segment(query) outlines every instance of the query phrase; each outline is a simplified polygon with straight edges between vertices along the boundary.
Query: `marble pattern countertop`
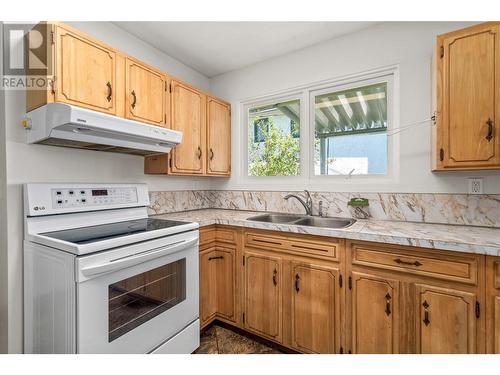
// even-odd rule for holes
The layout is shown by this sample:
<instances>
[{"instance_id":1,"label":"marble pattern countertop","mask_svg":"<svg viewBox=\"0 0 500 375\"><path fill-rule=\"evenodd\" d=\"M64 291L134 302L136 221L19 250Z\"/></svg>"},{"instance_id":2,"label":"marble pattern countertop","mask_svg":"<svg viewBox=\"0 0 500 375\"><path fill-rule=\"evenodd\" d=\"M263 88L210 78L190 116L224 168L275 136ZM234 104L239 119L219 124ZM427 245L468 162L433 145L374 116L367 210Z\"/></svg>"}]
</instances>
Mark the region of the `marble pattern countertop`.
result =
<instances>
[{"instance_id":1,"label":"marble pattern countertop","mask_svg":"<svg viewBox=\"0 0 500 375\"><path fill-rule=\"evenodd\" d=\"M265 213L261 212L216 209L203 209L158 215L155 218L197 222L201 227L216 224L220 224L251 228L326 236L349 239L370 241L384 243L404 245L461 252L500 256L500 228L492 228L456 225L415 223L411 222L372 220L360 219L352 225L343 229L333 229L283 224L256 222L247 220L247 218Z\"/></svg>"}]
</instances>

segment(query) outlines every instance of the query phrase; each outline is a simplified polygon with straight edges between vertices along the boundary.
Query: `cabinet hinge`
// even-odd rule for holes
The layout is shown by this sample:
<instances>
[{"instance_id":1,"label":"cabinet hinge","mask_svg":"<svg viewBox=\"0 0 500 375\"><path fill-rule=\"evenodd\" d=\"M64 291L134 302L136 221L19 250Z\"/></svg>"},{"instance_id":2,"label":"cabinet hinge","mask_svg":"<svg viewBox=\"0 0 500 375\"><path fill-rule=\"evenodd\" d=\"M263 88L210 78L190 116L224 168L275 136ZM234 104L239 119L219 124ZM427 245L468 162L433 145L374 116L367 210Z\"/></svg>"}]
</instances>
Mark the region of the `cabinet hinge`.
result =
<instances>
[{"instance_id":1,"label":"cabinet hinge","mask_svg":"<svg viewBox=\"0 0 500 375\"><path fill-rule=\"evenodd\" d=\"M242 322L245 323L245 313L243 313L242 316Z\"/></svg>"},{"instance_id":2,"label":"cabinet hinge","mask_svg":"<svg viewBox=\"0 0 500 375\"><path fill-rule=\"evenodd\" d=\"M348 286L351 291L352 288L352 278L353 277L349 276L348 281Z\"/></svg>"},{"instance_id":3,"label":"cabinet hinge","mask_svg":"<svg viewBox=\"0 0 500 375\"><path fill-rule=\"evenodd\" d=\"M51 31L50 36L51 40L51 44L54 45L55 43L55 35L54 31Z\"/></svg>"},{"instance_id":4,"label":"cabinet hinge","mask_svg":"<svg viewBox=\"0 0 500 375\"><path fill-rule=\"evenodd\" d=\"M339 354L343 354L344 352L344 350L342 346L341 346L339 350Z\"/></svg>"},{"instance_id":5,"label":"cabinet hinge","mask_svg":"<svg viewBox=\"0 0 500 375\"><path fill-rule=\"evenodd\" d=\"M444 46L441 46L440 49L440 58L443 58L444 56Z\"/></svg>"},{"instance_id":6,"label":"cabinet hinge","mask_svg":"<svg viewBox=\"0 0 500 375\"><path fill-rule=\"evenodd\" d=\"M169 87L169 92L172 93L172 85L170 82Z\"/></svg>"},{"instance_id":7,"label":"cabinet hinge","mask_svg":"<svg viewBox=\"0 0 500 375\"><path fill-rule=\"evenodd\" d=\"M440 161L443 161L444 159L444 149L442 148L440 148L439 155Z\"/></svg>"},{"instance_id":8,"label":"cabinet hinge","mask_svg":"<svg viewBox=\"0 0 500 375\"><path fill-rule=\"evenodd\" d=\"M476 301L475 310L476 318L479 319L480 315L480 303Z\"/></svg>"},{"instance_id":9,"label":"cabinet hinge","mask_svg":"<svg viewBox=\"0 0 500 375\"><path fill-rule=\"evenodd\" d=\"M245 256L242 257L243 261L243 266L245 266Z\"/></svg>"},{"instance_id":10,"label":"cabinet hinge","mask_svg":"<svg viewBox=\"0 0 500 375\"><path fill-rule=\"evenodd\" d=\"M167 116L165 113L164 117L164 121L166 124L167 120Z\"/></svg>"},{"instance_id":11,"label":"cabinet hinge","mask_svg":"<svg viewBox=\"0 0 500 375\"><path fill-rule=\"evenodd\" d=\"M341 274L339 277L339 287L342 288L343 284L343 278Z\"/></svg>"},{"instance_id":12,"label":"cabinet hinge","mask_svg":"<svg viewBox=\"0 0 500 375\"><path fill-rule=\"evenodd\" d=\"M172 168L172 159L170 156L169 161L169 167Z\"/></svg>"}]
</instances>

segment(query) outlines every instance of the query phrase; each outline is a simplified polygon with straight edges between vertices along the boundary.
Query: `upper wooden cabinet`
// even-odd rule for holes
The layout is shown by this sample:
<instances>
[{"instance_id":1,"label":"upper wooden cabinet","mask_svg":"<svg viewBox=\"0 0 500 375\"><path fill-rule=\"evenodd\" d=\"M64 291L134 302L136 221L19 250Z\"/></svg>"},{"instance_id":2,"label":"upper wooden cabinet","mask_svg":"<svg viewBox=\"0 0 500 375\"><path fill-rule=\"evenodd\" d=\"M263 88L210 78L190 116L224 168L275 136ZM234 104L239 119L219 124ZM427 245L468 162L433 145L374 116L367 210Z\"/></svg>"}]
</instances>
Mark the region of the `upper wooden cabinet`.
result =
<instances>
[{"instance_id":1,"label":"upper wooden cabinet","mask_svg":"<svg viewBox=\"0 0 500 375\"><path fill-rule=\"evenodd\" d=\"M170 155L171 161L170 169L171 173L186 174L203 174L205 171L205 164L204 159L206 151L205 142L206 137L205 133L206 123L206 96L195 89L176 80L172 80L171 107L172 118L171 129L183 132L183 137L182 142L172 150Z\"/></svg>"},{"instance_id":2,"label":"upper wooden cabinet","mask_svg":"<svg viewBox=\"0 0 500 375\"><path fill-rule=\"evenodd\" d=\"M437 41L435 81L436 89L435 97L436 117L436 126L433 132L433 170L500 169L500 103L498 99L500 94L500 23L487 23L438 36Z\"/></svg>"},{"instance_id":3,"label":"upper wooden cabinet","mask_svg":"<svg viewBox=\"0 0 500 375\"><path fill-rule=\"evenodd\" d=\"M166 103L169 98L164 74L158 71L152 69L132 59L126 58L126 101L126 117L132 120L144 122L160 126L166 126L167 122Z\"/></svg>"},{"instance_id":4,"label":"upper wooden cabinet","mask_svg":"<svg viewBox=\"0 0 500 375\"><path fill-rule=\"evenodd\" d=\"M212 97L208 97L207 102L207 174L212 175L217 175L226 176L230 174L231 168L231 120L230 105L222 102Z\"/></svg>"}]
</instances>

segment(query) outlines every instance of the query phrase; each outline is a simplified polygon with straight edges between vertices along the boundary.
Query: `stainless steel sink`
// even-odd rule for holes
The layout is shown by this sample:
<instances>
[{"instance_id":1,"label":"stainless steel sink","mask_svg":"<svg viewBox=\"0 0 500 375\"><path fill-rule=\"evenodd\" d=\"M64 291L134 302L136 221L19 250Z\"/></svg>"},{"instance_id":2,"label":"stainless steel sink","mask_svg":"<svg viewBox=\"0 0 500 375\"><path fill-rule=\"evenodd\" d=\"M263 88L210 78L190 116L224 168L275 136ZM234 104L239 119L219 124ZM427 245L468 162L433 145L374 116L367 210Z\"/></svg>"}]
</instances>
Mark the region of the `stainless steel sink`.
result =
<instances>
[{"instance_id":1,"label":"stainless steel sink","mask_svg":"<svg viewBox=\"0 0 500 375\"><path fill-rule=\"evenodd\" d=\"M334 229L345 228L355 223L356 219L336 218L331 218L310 216L282 214L264 214L248 218L247 220L261 222L284 224L301 225L315 227L330 228Z\"/></svg>"},{"instance_id":2,"label":"stainless steel sink","mask_svg":"<svg viewBox=\"0 0 500 375\"><path fill-rule=\"evenodd\" d=\"M293 224L297 225L301 225L314 227L331 228L345 228L355 223L357 221L354 219L335 218L315 217L307 217L294 222Z\"/></svg>"},{"instance_id":3,"label":"stainless steel sink","mask_svg":"<svg viewBox=\"0 0 500 375\"><path fill-rule=\"evenodd\" d=\"M262 214L264 215L260 215L248 218L247 220L254 221L262 222L275 223L290 223L298 220L304 218L304 216L297 215L281 214Z\"/></svg>"}]
</instances>

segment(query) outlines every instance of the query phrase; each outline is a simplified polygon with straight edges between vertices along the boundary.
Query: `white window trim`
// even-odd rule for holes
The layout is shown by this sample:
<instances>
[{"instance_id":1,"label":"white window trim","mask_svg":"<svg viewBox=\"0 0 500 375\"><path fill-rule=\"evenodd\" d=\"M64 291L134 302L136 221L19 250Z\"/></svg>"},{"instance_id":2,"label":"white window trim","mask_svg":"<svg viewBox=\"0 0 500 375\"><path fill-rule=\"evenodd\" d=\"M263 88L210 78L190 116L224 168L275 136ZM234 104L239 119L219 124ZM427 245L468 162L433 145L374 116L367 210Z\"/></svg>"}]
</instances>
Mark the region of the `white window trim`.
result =
<instances>
[{"instance_id":1,"label":"white window trim","mask_svg":"<svg viewBox=\"0 0 500 375\"><path fill-rule=\"evenodd\" d=\"M312 189L321 189L333 183L338 184L360 185L367 184L386 184L399 182L400 150L399 134L394 134L388 137L387 147L388 157L387 175L374 174L346 176L340 175L314 175L314 166L314 96L323 93L338 91L346 88L367 85L378 82L388 81L388 121L387 130L389 134L398 128L399 120L399 65L390 66L318 82L249 99L240 102L240 141L241 159L239 176L241 184L251 188L274 188L281 186L291 189L300 189L306 186ZM250 108L272 104L280 101L300 99L300 176L248 176L248 112Z\"/></svg>"}]
</instances>

